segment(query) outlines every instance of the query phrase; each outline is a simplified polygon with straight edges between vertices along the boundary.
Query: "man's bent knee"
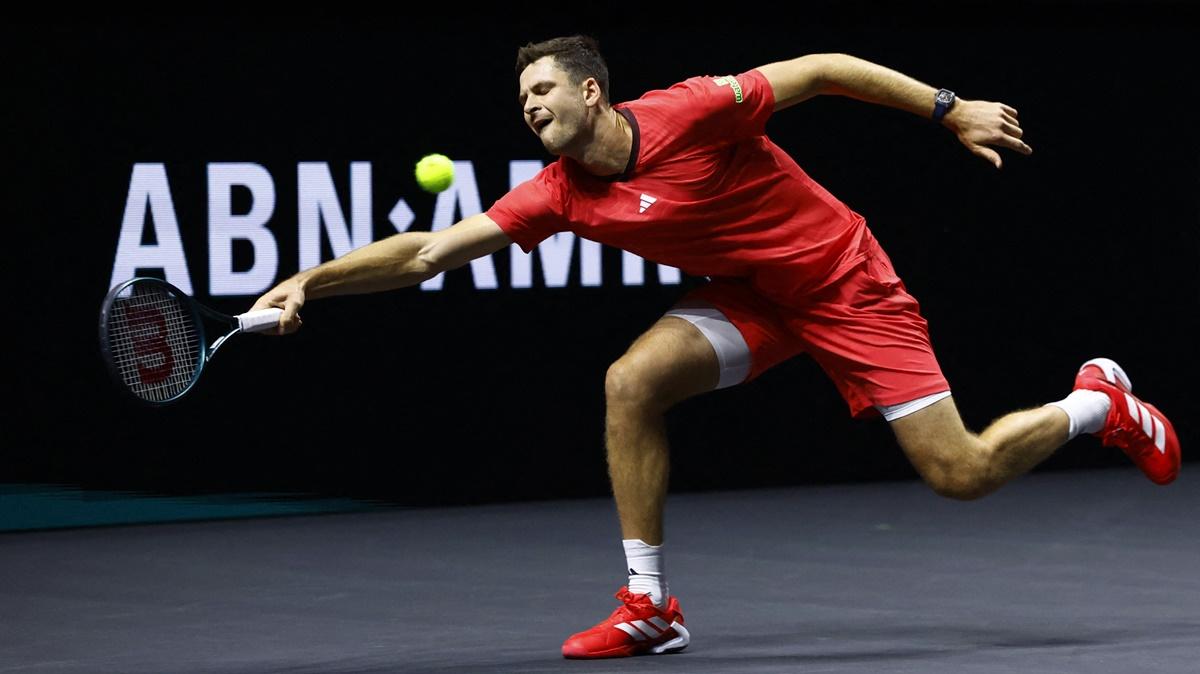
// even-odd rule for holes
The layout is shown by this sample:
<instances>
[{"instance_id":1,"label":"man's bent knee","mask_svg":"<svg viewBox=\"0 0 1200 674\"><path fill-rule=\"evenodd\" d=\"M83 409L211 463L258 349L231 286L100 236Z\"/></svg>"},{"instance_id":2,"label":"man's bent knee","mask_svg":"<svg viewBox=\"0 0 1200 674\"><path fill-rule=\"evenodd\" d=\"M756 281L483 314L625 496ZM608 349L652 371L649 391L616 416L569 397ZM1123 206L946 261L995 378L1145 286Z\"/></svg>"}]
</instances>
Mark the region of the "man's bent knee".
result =
<instances>
[{"instance_id":1,"label":"man's bent knee","mask_svg":"<svg viewBox=\"0 0 1200 674\"><path fill-rule=\"evenodd\" d=\"M960 443L947 443L943 445L924 443L918 447L907 447L906 452L923 480L940 496L957 500L976 500L992 492L997 487L989 479L987 449L976 437Z\"/></svg>"},{"instance_id":2,"label":"man's bent knee","mask_svg":"<svg viewBox=\"0 0 1200 674\"><path fill-rule=\"evenodd\" d=\"M908 416L890 423L902 449L925 482L939 495L958 500L975 500L993 491L996 485L990 483L987 469L991 450L982 439L966 430L951 398L946 398Z\"/></svg>"},{"instance_id":3,"label":"man's bent knee","mask_svg":"<svg viewBox=\"0 0 1200 674\"><path fill-rule=\"evenodd\" d=\"M610 366L606 375L605 386L606 398L609 406L630 406L647 411L660 412L683 400L716 387L719 368L713 347L696 327L679 318L665 318L637 340L627 353Z\"/></svg>"},{"instance_id":4,"label":"man's bent knee","mask_svg":"<svg viewBox=\"0 0 1200 674\"><path fill-rule=\"evenodd\" d=\"M615 405L639 407L650 407L655 399L654 387L647 372L625 359L621 359L610 365L606 374L605 385L606 399L610 407Z\"/></svg>"},{"instance_id":5,"label":"man's bent knee","mask_svg":"<svg viewBox=\"0 0 1200 674\"><path fill-rule=\"evenodd\" d=\"M981 475L964 472L944 471L942 472L933 472L929 475L923 475L924 481L940 496L956 500L967 501L976 500L992 492L993 488Z\"/></svg>"}]
</instances>

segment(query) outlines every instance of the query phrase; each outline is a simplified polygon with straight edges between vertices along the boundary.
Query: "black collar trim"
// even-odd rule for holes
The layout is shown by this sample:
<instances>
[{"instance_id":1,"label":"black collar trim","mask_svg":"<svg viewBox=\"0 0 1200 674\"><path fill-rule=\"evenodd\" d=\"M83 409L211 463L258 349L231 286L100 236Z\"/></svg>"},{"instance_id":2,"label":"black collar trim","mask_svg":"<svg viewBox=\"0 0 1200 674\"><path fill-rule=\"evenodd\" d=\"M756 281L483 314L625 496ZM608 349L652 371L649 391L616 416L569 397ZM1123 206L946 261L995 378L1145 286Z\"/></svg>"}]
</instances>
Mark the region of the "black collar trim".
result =
<instances>
[{"instance_id":1,"label":"black collar trim","mask_svg":"<svg viewBox=\"0 0 1200 674\"><path fill-rule=\"evenodd\" d=\"M640 146L640 129L637 121L633 113L626 108L618 108L617 111L627 120L630 125L632 133L632 142L629 160L623 172L613 176L607 176L602 178L603 180L614 181L625 181L629 179L636 166L639 154Z\"/></svg>"}]
</instances>

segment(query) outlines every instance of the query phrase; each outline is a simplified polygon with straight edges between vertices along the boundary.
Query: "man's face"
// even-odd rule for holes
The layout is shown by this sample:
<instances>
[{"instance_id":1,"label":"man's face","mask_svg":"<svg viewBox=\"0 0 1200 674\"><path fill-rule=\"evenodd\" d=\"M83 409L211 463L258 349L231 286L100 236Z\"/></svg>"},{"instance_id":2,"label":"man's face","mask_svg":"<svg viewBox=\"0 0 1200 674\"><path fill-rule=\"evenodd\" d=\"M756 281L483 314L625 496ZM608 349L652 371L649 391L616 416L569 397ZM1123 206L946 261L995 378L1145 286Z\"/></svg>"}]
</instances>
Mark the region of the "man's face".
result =
<instances>
[{"instance_id":1,"label":"man's face","mask_svg":"<svg viewBox=\"0 0 1200 674\"><path fill-rule=\"evenodd\" d=\"M572 85L566 72L559 68L552 57L546 56L525 67L519 78L520 88L519 97L526 123L540 139L547 151L555 155L562 154L578 137L586 119L587 107L584 96L585 90L582 84Z\"/></svg>"}]
</instances>

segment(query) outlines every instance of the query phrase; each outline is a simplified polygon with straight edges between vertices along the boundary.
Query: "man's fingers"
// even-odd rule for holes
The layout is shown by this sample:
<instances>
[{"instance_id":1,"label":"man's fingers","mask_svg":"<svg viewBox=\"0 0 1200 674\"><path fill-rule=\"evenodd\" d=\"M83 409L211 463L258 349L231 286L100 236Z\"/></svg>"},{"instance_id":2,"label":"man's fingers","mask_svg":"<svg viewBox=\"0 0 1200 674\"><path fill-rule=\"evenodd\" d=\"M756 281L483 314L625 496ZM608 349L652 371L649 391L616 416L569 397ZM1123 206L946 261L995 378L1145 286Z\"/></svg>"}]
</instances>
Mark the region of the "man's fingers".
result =
<instances>
[{"instance_id":1,"label":"man's fingers","mask_svg":"<svg viewBox=\"0 0 1200 674\"><path fill-rule=\"evenodd\" d=\"M1017 118L1018 111L1013 107L1000 103L978 103L971 109L977 113L972 117L968 117L969 123L959 130L959 138L969 148L972 153L985 159L999 169L1003 164L1001 156L994 148L1006 148L1024 155L1032 155L1032 148L1022 140L1024 133Z\"/></svg>"},{"instance_id":2,"label":"man's fingers","mask_svg":"<svg viewBox=\"0 0 1200 674\"><path fill-rule=\"evenodd\" d=\"M285 309L288 295L272 292L258 298L250 310L258 310L272 308L276 308Z\"/></svg>"},{"instance_id":3,"label":"man's fingers","mask_svg":"<svg viewBox=\"0 0 1200 674\"><path fill-rule=\"evenodd\" d=\"M279 334L289 334L299 329L302 323L298 314L301 304L293 299L289 299L283 307L283 313L280 317L279 322Z\"/></svg>"},{"instance_id":4,"label":"man's fingers","mask_svg":"<svg viewBox=\"0 0 1200 674\"><path fill-rule=\"evenodd\" d=\"M281 316L280 323L276 330L276 335L286 335L291 334L297 331L301 328L303 323L298 315L286 321Z\"/></svg>"},{"instance_id":5,"label":"man's fingers","mask_svg":"<svg viewBox=\"0 0 1200 674\"><path fill-rule=\"evenodd\" d=\"M994 165L998 170L1002 165L1002 161L1000 155L993 150L984 146L975 146L971 148L973 153L985 159Z\"/></svg>"},{"instance_id":6,"label":"man's fingers","mask_svg":"<svg viewBox=\"0 0 1200 674\"><path fill-rule=\"evenodd\" d=\"M1019 138L1007 135L1002 135L994 144L1011 149L1025 155L1032 155L1032 148L1028 145L1020 140Z\"/></svg>"}]
</instances>

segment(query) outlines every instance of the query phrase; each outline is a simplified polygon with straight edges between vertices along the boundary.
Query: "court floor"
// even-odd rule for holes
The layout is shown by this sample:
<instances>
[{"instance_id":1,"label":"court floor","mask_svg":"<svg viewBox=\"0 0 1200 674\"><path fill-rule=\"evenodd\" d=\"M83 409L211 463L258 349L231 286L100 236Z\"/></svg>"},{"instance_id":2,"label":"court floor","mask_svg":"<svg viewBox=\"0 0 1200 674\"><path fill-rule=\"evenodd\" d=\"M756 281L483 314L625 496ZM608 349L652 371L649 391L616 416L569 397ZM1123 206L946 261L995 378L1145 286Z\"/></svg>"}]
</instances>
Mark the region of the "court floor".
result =
<instances>
[{"instance_id":1,"label":"court floor","mask_svg":"<svg viewBox=\"0 0 1200 674\"><path fill-rule=\"evenodd\" d=\"M624 583L622 550L612 504L604 499L436 509L413 509L0 534L0 672L250 673L419 672L1023 672L1196 672L1200 653L1200 496L1185 468L1178 482L1157 488L1133 469L1042 473L1025 476L986 499L968 504L943 500L915 482L672 495L667 512L667 571L694 640L683 654L607 661L565 661L558 654L563 638L604 618L617 605L611 595Z\"/></svg>"}]
</instances>

